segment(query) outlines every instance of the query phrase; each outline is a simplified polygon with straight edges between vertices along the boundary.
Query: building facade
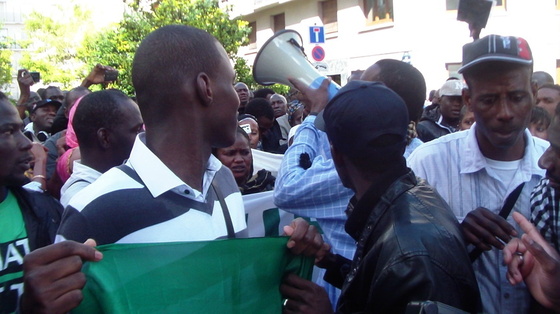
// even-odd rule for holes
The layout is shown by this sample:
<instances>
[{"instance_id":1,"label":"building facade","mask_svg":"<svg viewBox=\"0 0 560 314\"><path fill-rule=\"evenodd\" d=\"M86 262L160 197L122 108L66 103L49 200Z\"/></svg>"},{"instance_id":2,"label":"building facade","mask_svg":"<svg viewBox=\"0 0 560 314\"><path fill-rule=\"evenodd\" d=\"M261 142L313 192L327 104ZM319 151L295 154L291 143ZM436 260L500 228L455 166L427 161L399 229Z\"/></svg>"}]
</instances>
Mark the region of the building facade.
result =
<instances>
[{"instance_id":1,"label":"building facade","mask_svg":"<svg viewBox=\"0 0 560 314\"><path fill-rule=\"evenodd\" d=\"M320 45L326 54L323 61L327 65L324 73L344 84L352 71L365 69L378 60L386 58L408 61L420 70L426 78L428 90L439 88L449 76L458 76L456 72L461 63L462 45L472 41L467 23L457 20L458 0L434 0L428 1L394 0L221 0L222 5L232 6L232 16L239 16L248 21L253 28L250 38L250 44L241 48L238 53L252 65L259 49L275 32L284 29L294 29L302 35L305 51L313 63L310 53L314 46ZM486 28L482 30L480 37L490 34L513 35L525 38L531 46L535 60L534 69L548 72L560 83L560 0L494 0ZM314 26L324 26L325 43L315 44L309 29Z\"/></svg>"}]
</instances>

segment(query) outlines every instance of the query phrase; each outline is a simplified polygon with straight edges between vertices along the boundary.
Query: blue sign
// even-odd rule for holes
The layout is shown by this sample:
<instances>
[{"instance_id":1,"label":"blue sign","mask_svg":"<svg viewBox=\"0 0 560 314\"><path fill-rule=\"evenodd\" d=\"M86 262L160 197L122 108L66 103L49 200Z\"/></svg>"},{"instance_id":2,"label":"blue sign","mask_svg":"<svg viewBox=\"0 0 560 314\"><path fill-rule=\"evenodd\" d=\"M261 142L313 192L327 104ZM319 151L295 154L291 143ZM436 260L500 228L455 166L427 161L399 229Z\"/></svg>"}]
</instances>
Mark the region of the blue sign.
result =
<instances>
[{"instance_id":1,"label":"blue sign","mask_svg":"<svg viewBox=\"0 0 560 314\"><path fill-rule=\"evenodd\" d=\"M310 28L309 26L310 34L310 43L315 44L325 43L325 36L324 27L322 26L311 26Z\"/></svg>"}]
</instances>

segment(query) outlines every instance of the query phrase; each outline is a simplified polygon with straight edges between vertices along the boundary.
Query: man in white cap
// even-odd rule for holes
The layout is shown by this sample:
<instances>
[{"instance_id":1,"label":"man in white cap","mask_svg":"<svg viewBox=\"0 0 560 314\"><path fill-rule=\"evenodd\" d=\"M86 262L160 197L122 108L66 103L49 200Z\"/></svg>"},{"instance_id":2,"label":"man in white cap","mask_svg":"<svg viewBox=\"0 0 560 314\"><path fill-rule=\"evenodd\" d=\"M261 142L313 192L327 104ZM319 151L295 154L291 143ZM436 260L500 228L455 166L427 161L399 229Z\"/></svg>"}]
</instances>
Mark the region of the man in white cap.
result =
<instances>
[{"instance_id":1,"label":"man in white cap","mask_svg":"<svg viewBox=\"0 0 560 314\"><path fill-rule=\"evenodd\" d=\"M460 80L447 80L439 91L440 98L438 104L431 108L427 108L422 118L417 127L418 136L423 142L427 142L444 135L452 133L458 130L458 126L460 119L460 113L463 106L461 95L462 95L462 91L465 86Z\"/></svg>"}]
</instances>

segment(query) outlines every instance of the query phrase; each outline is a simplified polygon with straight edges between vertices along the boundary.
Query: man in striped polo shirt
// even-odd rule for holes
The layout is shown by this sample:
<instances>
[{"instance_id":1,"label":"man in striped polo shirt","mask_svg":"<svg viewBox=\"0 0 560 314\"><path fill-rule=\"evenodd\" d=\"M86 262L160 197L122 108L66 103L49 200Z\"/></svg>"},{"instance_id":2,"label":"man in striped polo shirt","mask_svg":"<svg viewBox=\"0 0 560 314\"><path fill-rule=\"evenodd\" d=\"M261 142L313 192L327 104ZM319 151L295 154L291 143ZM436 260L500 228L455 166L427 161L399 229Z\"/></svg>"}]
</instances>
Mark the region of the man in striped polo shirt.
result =
<instances>
[{"instance_id":1,"label":"man in striped polo shirt","mask_svg":"<svg viewBox=\"0 0 560 314\"><path fill-rule=\"evenodd\" d=\"M235 141L236 117L239 99L233 86L235 75L225 51L216 39L204 31L184 25L169 25L156 30L146 37L138 48L133 62L132 77L140 110L147 130L137 136L128 161L123 165L106 172L96 181L75 195L66 208L56 239L58 243L51 246L41 256L35 255L26 271L25 278L35 278L34 285L29 285L32 301L49 313L51 306L69 299L59 297L72 292L73 303L58 306L59 312L65 312L80 303L81 288L53 293L51 288L56 282L69 281L74 282L80 270L67 263L53 270L46 262L65 258L64 248L75 242L65 240L83 242L90 238L95 240L97 245L116 243L137 243L211 240L228 237L242 237L246 235L245 213L241 196L231 172L211 155L211 147L228 147ZM328 248L316 230L300 218L284 229L290 237L287 246L294 252L313 256L319 250ZM92 250L78 255L97 261L103 257L99 252L92 254Z\"/></svg>"},{"instance_id":2,"label":"man in striped polo shirt","mask_svg":"<svg viewBox=\"0 0 560 314\"><path fill-rule=\"evenodd\" d=\"M110 170L89 187L74 197L67 208L56 241L67 239L82 242L89 238L95 239L98 245L113 243L135 243L210 240L227 237L226 223L217 192L221 193L230 216L234 234L241 235L246 232L245 214L241 196L230 171L211 155L211 147L226 147L235 140L236 116L239 100L233 85L235 75L225 51L216 39L206 32L194 28L174 25L160 28L147 36L137 50L133 63L132 76L138 102L146 127L146 132L139 135L134 144L130 157L124 166Z\"/></svg>"}]
</instances>

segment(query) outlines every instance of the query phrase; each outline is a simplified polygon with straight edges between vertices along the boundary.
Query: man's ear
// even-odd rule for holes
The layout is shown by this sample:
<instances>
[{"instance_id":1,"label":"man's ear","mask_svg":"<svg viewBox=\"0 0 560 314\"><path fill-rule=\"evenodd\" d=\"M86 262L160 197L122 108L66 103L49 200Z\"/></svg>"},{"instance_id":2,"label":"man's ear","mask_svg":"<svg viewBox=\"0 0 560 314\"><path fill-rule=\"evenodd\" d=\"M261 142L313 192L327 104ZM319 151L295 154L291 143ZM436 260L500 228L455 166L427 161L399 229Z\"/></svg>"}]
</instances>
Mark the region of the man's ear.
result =
<instances>
[{"instance_id":1,"label":"man's ear","mask_svg":"<svg viewBox=\"0 0 560 314\"><path fill-rule=\"evenodd\" d=\"M338 166L339 165L342 167L344 167L345 160L344 159L342 156L336 149L332 144L330 144L331 154L333 158L334 163Z\"/></svg>"},{"instance_id":2,"label":"man's ear","mask_svg":"<svg viewBox=\"0 0 560 314\"><path fill-rule=\"evenodd\" d=\"M331 153L336 170L341 181L346 188L353 189L353 185L350 177L349 166L348 162L346 157L337 150L330 144Z\"/></svg>"},{"instance_id":3,"label":"man's ear","mask_svg":"<svg viewBox=\"0 0 560 314\"><path fill-rule=\"evenodd\" d=\"M196 92L202 104L207 105L213 102L213 94L211 86L211 81L209 77L205 72L202 72L197 75L196 80Z\"/></svg>"},{"instance_id":4,"label":"man's ear","mask_svg":"<svg viewBox=\"0 0 560 314\"><path fill-rule=\"evenodd\" d=\"M538 87L536 82L534 81L531 82L531 87L533 95L534 100L533 104L536 105L537 101Z\"/></svg>"},{"instance_id":5,"label":"man's ear","mask_svg":"<svg viewBox=\"0 0 560 314\"><path fill-rule=\"evenodd\" d=\"M35 122L34 121L36 117L36 113L31 113L29 117L31 122Z\"/></svg>"},{"instance_id":6,"label":"man's ear","mask_svg":"<svg viewBox=\"0 0 560 314\"><path fill-rule=\"evenodd\" d=\"M472 111L471 102L472 99L471 98L470 90L466 88L465 87L462 91L462 98L463 104L470 110L468 111Z\"/></svg>"},{"instance_id":7,"label":"man's ear","mask_svg":"<svg viewBox=\"0 0 560 314\"><path fill-rule=\"evenodd\" d=\"M97 136L98 144L102 147L106 149L108 149L110 146L110 131L107 129L105 128L101 128L97 130Z\"/></svg>"}]
</instances>

